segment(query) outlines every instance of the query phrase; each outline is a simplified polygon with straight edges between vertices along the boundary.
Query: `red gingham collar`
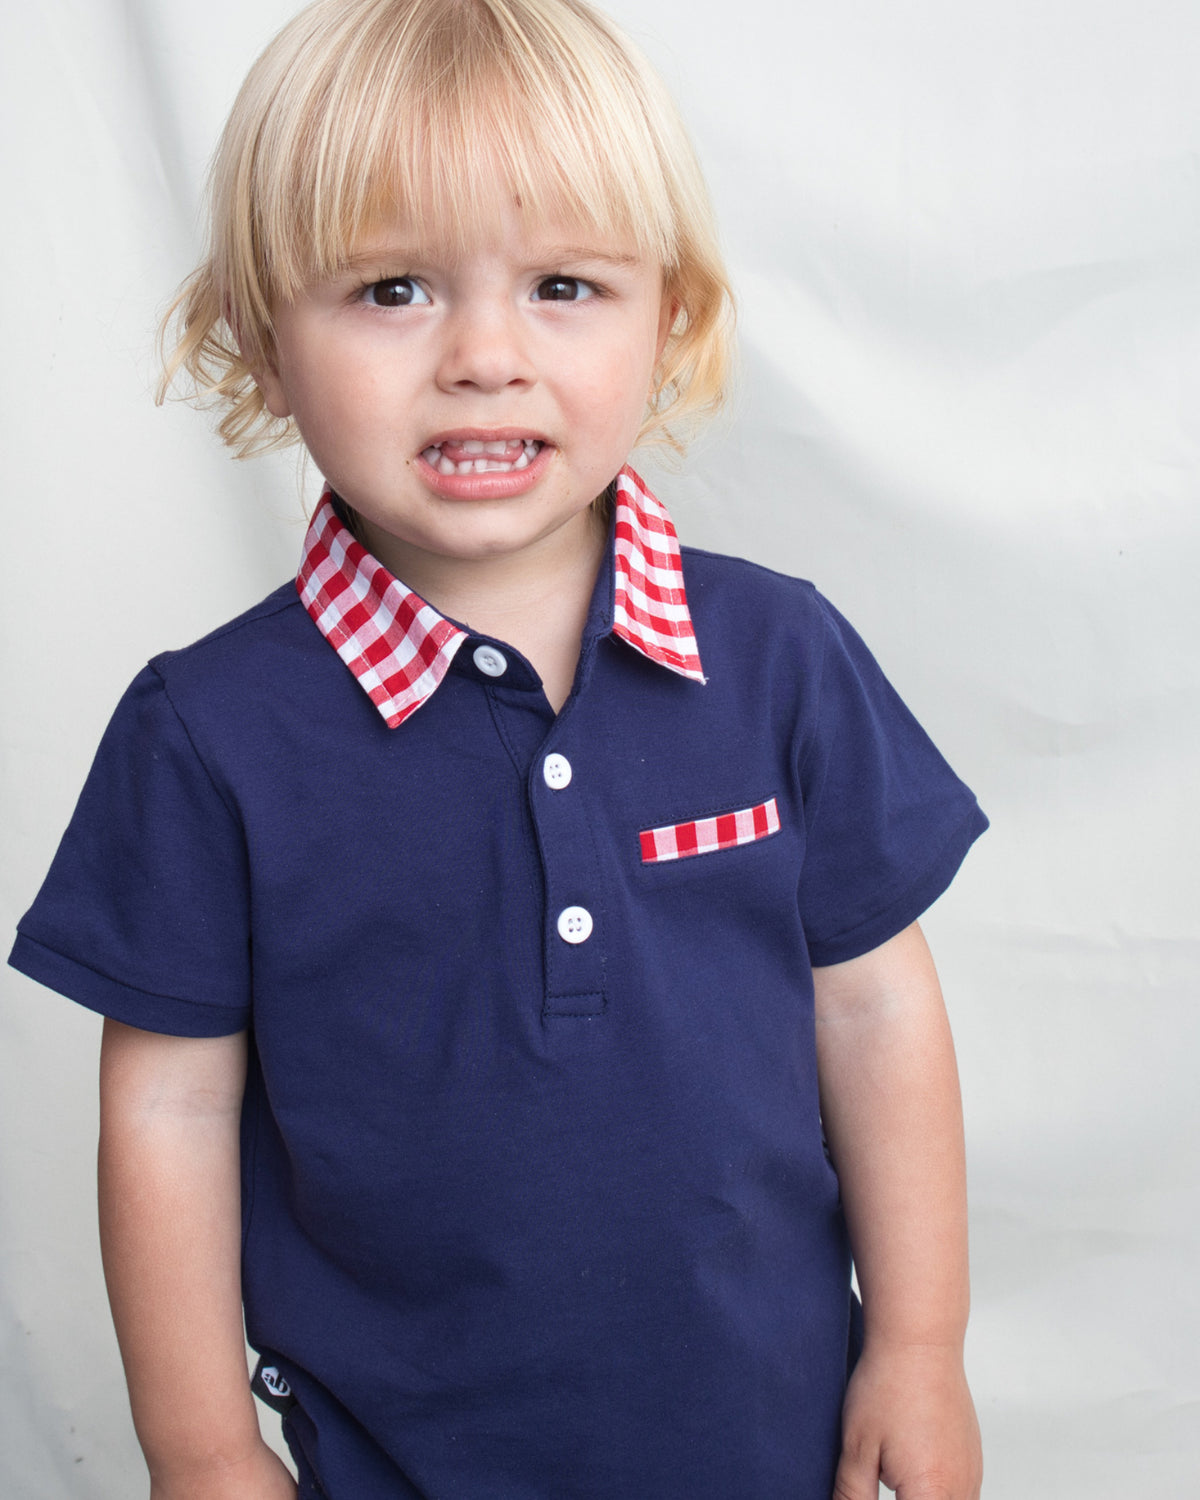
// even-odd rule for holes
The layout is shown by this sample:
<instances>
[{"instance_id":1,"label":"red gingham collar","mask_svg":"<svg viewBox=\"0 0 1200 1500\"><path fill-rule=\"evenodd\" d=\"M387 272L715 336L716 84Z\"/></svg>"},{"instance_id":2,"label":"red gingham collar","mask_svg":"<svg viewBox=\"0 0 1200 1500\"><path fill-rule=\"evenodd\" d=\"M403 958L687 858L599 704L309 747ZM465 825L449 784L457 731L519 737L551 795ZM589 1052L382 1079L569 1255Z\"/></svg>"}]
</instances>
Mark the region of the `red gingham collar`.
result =
<instances>
[{"instance_id":1,"label":"red gingham collar","mask_svg":"<svg viewBox=\"0 0 1200 1500\"><path fill-rule=\"evenodd\" d=\"M397 727L433 694L468 635L400 582L352 536L326 491L309 525L296 585L305 608L391 728ZM614 633L651 660L701 684L704 678L685 594L677 534L667 512L630 467L623 468L617 479L614 552Z\"/></svg>"}]
</instances>

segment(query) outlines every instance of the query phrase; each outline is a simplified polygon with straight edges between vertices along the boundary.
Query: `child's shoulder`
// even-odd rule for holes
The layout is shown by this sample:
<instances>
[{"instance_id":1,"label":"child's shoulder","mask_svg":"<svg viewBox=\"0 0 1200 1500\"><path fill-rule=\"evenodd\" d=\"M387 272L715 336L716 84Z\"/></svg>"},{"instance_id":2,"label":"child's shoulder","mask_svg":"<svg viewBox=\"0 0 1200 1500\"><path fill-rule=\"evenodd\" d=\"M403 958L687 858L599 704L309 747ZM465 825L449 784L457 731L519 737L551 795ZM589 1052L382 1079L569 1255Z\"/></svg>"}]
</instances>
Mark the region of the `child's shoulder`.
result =
<instances>
[{"instance_id":1,"label":"child's shoulder","mask_svg":"<svg viewBox=\"0 0 1200 1500\"><path fill-rule=\"evenodd\" d=\"M267 700L279 701L280 695L297 700L316 691L323 679L321 658L332 656L300 600L294 580L289 580L256 604L188 645L154 655L135 683L142 693L161 694L190 728L208 727L212 732L233 733L265 711Z\"/></svg>"},{"instance_id":2,"label":"child's shoulder","mask_svg":"<svg viewBox=\"0 0 1200 1500\"><path fill-rule=\"evenodd\" d=\"M866 681L877 682L888 694L878 662L858 631L813 582L741 557L684 546L681 552L687 597L705 666L711 671L723 663L734 663L739 674L751 677L756 665L772 683L792 682L806 700L809 693L837 695L844 689L852 694Z\"/></svg>"},{"instance_id":3,"label":"child's shoulder","mask_svg":"<svg viewBox=\"0 0 1200 1500\"><path fill-rule=\"evenodd\" d=\"M764 633L777 640L787 636L809 640L818 646L832 627L835 631L846 622L810 580L788 574L743 557L683 545L681 549L687 598L694 616L713 615L723 630L734 635Z\"/></svg>"},{"instance_id":4,"label":"child's shoulder","mask_svg":"<svg viewBox=\"0 0 1200 1500\"><path fill-rule=\"evenodd\" d=\"M152 658L150 665L163 676L181 672L207 670L221 665L231 656L241 656L289 632L304 613L294 582L289 580L259 602L185 646L165 650Z\"/></svg>"},{"instance_id":5,"label":"child's shoulder","mask_svg":"<svg viewBox=\"0 0 1200 1500\"><path fill-rule=\"evenodd\" d=\"M684 543L680 548L686 579L690 585L694 576L702 577L707 582L734 589L765 590L775 595L786 593L809 597L819 597L812 581L773 569L743 556L715 552Z\"/></svg>"},{"instance_id":6,"label":"child's shoulder","mask_svg":"<svg viewBox=\"0 0 1200 1500\"><path fill-rule=\"evenodd\" d=\"M187 645L167 649L150 658L150 669L164 681L177 682L216 676L228 679L229 674L253 669L256 660L301 647L312 631L307 612L296 590L296 582L290 579L255 604Z\"/></svg>"}]
</instances>

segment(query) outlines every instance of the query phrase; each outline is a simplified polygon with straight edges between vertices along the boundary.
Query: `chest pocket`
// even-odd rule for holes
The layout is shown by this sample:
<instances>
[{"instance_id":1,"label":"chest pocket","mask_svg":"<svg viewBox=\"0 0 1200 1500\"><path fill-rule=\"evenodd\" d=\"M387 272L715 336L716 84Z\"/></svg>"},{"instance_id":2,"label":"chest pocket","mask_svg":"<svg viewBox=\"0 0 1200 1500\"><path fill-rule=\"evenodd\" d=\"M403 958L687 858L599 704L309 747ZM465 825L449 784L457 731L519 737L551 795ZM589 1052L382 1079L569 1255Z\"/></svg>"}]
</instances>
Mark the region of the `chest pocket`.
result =
<instances>
[{"instance_id":1,"label":"chest pocket","mask_svg":"<svg viewBox=\"0 0 1200 1500\"><path fill-rule=\"evenodd\" d=\"M776 798L772 797L764 803L699 819L671 824L641 831L639 837L643 865L665 863L717 852L762 840L780 832L780 821Z\"/></svg>"}]
</instances>

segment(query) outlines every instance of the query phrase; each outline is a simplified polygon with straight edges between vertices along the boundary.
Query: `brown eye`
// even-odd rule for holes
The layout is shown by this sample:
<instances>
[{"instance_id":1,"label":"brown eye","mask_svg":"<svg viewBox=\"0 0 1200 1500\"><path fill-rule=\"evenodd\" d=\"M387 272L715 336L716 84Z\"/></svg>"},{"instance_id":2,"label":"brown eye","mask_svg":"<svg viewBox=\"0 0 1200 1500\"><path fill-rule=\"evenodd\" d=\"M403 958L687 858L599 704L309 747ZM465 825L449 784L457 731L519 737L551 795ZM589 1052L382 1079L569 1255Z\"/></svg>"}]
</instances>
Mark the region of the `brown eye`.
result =
<instances>
[{"instance_id":1,"label":"brown eye","mask_svg":"<svg viewBox=\"0 0 1200 1500\"><path fill-rule=\"evenodd\" d=\"M562 276L552 276L543 279L536 288L535 296L537 300L558 301L577 301L593 295L593 289L589 284L577 278Z\"/></svg>"},{"instance_id":2,"label":"brown eye","mask_svg":"<svg viewBox=\"0 0 1200 1500\"><path fill-rule=\"evenodd\" d=\"M398 308L428 302L429 298L415 281L406 277L394 277L384 279L371 284L364 289L364 299L372 305L385 308Z\"/></svg>"}]
</instances>

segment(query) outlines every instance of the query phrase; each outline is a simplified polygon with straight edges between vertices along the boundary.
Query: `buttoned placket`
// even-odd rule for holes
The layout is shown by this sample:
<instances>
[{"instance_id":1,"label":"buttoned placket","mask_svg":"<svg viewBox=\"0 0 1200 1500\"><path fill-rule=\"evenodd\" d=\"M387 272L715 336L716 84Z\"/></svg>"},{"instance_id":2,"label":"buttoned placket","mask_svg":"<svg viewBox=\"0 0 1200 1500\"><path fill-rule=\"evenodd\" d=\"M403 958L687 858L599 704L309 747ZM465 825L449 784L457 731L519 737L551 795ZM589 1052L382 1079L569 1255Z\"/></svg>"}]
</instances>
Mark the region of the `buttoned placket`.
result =
<instances>
[{"instance_id":1,"label":"buttoned placket","mask_svg":"<svg viewBox=\"0 0 1200 1500\"><path fill-rule=\"evenodd\" d=\"M472 640L464 653L489 699L498 730L524 774L527 803L540 857L544 887L543 927L544 983L542 1014L546 1021L600 1016L606 1009L605 968L606 933L600 862L589 818L586 739L575 726L582 706L573 700L554 718L531 666L515 651L501 642ZM519 701L528 693L537 693L539 713ZM535 718L544 731L537 743L532 723Z\"/></svg>"},{"instance_id":2,"label":"buttoned placket","mask_svg":"<svg viewBox=\"0 0 1200 1500\"><path fill-rule=\"evenodd\" d=\"M546 891L545 986L544 1013L547 1018L592 1017L602 1014L606 1007L604 955L607 941L599 860L589 819L586 748L580 736L570 733L578 705L572 704L559 718L536 756L527 780L530 808L541 852Z\"/></svg>"},{"instance_id":3,"label":"buttoned placket","mask_svg":"<svg viewBox=\"0 0 1200 1500\"><path fill-rule=\"evenodd\" d=\"M445 618L396 579L353 538L335 496L326 494L310 526L297 586L307 611L393 730L398 728L434 694L448 670L473 676L487 696L497 729L524 783L543 873L544 1019L598 1016L606 1010L605 953L611 943L602 899L604 870L593 822L607 815L590 794L586 765L597 744L574 693L556 719L529 662L502 642L474 637L466 625ZM665 668L702 683L704 679L684 595L674 529L667 514L632 471L625 468L615 481L612 547L598 582L585 628L575 692L583 694L598 642L615 637Z\"/></svg>"}]
</instances>

